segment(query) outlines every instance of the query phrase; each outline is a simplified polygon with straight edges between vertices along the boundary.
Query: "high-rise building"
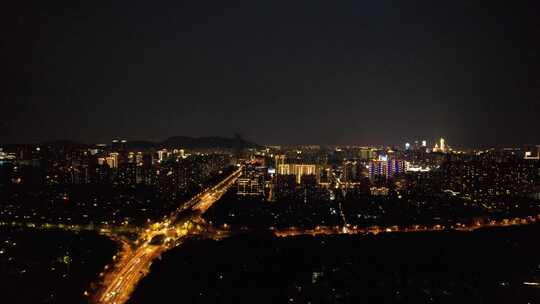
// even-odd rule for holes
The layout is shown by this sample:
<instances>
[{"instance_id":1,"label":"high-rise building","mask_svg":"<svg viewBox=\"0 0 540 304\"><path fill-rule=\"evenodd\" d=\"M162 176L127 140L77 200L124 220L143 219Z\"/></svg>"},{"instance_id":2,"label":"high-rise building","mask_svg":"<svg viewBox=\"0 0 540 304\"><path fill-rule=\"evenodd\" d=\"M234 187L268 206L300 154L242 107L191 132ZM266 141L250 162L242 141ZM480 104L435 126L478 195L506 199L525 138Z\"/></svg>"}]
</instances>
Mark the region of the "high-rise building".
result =
<instances>
[{"instance_id":1,"label":"high-rise building","mask_svg":"<svg viewBox=\"0 0 540 304\"><path fill-rule=\"evenodd\" d=\"M288 164L279 164L278 166L277 164L276 173L278 175L292 175L291 170L291 166Z\"/></svg>"},{"instance_id":2,"label":"high-rise building","mask_svg":"<svg viewBox=\"0 0 540 304\"><path fill-rule=\"evenodd\" d=\"M131 163L135 163L136 162L135 153L133 152L129 152L127 155L127 162L131 164Z\"/></svg>"},{"instance_id":3,"label":"high-rise building","mask_svg":"<svg viewBox=\"0 0 540 304\"><path fill-rule=\"evenodd\" d=\"M318 174L317 178L319 182L320 185L325 186L329 186L331 181L331 175L332 171L330 167L328 166L319 166L318 169Z\"/></svg>"},{"instance_id":4,"label":"high-rise building","mask_svg":"<svg viewBox=\"0 0 540 304\"><path fill-rule=\"evenodd\" d=\"M361 164L357 161L352 161L348 160L350 161L344 161L342 167L342 181L347 187L352 185L357 184L360 182L362 175L362 168Z\"/></svg>"},{"instance_id":5,"label":"high-rise building","mask_svg":"<svg viewBox=\"0 0 540 304\"><path fill-rule=\"evenodd\" d=\"M294 175L297 183L301 183L302 176L305 175L315 175L317 174L316 165L312 164L281 164L279 165L278 165L276 173L279 175Z\"/></svg>"},{"instance_id":6,"label":"high-rise building","mask_svg":"<svg viewBox=\"0 0 540 304\"><path fill-rule=\"evenodd\" d=\"M316 170L316 165L310 164L300 164L298 165L293 165L293 171L298 183L301 183L302 179L302 176L309 175L316 175L317 171Z\"/></svg>"},{"instance_id":7,"label":"high-rise building","mask_svg":"<svg viewBox=\"0 0 540 304\"><path fill-rule=\"evenodd\" d=\"M120 153L113 152L108 155L110 156L105 159L107 164L110 168L118 168L119 154Z\"/></svg>"},{"instance_id":8,"label":"high-rise building","mask_svg":"<svg viewBox=\"0 0 540 304\"><path fill-rule=\"evenodd\" d=\"M172 153L167 153L167 155L171 156L171 155L176 157L179 158L185 159L188 155L186 153L184 149L174 149L173 148Z\"/></svg>"},{"instance_id":9,"label":"high-rise building","mask_svg":"<svg viewBox=\"0 0 540 304\"><path fill-rule=\"evenodd\" d=\"M167 149L157 150L158 160L158 162L161 163L167 160L169 159L170 153Z\"/></svg>"},{"instance_id":10,"label":"high-rise building","mask_svg":"<svg viewBox=\"0 0 540 304\"><path fill-rule=\"evenodd\" d=\"M239 178L237 181L237 194L243 196L255 196L264 195L264 185L260 179L258 178Z\"/></svg>"},{"instance_id":11,"label":"high-rise building","mask_svg":"<svg viewBox=\"0 0 540 304\"><path fill-rule=\"evenodd\" d=\"M370 160L375 158L376 156L376 150L369 148L361 148L359 151L359 158L362 160Z\"/></svg>"},{"instance_id":12,"label":"high-rise building","mask_svg":"<svg viewBox=\"0 0 540 304\"><path fill-rule=\"evenodd\" d=\"M142 152L137 152L137 153L135 157L135 162L137 165L138 166L142 166L144 162L144 156Z\"/></svg>"},{"instance_id":13,"label":"high-rise building","mask_svg":"<svg viewBox=\"0 0 540 304\"><path fill-rule=\"evenodd\" d=\"M370 178L374 178L378 176L382 176L388 178L404 172L406 171L406 162L402 160L394 159L387 159L382 157L377 160L372 160L369 165Z\"/></svg>"},{"instance_id":14,"label":"high-rise building","mask_svg":"<svg viewBox=\"0 0 540 304\"><path fill-rule=\"evenodd\" d=\"M286 156L281 154L275 156L275 168L277 172L279 170L277 169L281 166L279 165L284 165L285 163Z\"/></svg>"},{"instance_id":15,"label":"high-rise building","mask_svg":"<svg viewBox=\"0 0 540 304\"><path fill-rule=\"evenodd\" d=\"M242 175L237 181L237 194L243 196L264 196L265 182L265 167L258 167L253 164L246 164L243 169Z\"/></svg>"},{"instance_id":16,"label":"high-rise building","mask_svg":"<svg viewBox=\"0 0 540 304\"><path fill-rule=\"evenodd\" d=\"M440 139L440 143L439 147L440 151L444 153L445 151L446 153L446 148L447 148L445 143L445 139L441 137Z\"/></svg>"}]
</instances>

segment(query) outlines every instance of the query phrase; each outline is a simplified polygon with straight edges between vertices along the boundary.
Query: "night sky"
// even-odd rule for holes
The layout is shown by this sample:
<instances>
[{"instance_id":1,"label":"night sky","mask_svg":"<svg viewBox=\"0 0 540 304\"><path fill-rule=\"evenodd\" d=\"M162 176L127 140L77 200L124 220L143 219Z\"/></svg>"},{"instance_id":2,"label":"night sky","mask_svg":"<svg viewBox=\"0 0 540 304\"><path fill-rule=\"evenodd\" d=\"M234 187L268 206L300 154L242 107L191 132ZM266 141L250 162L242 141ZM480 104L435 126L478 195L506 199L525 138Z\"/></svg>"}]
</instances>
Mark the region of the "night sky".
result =
<instances>
[{"instance_id":1,"label":"night sky","mask_svg":"<svg viewBox=\"0 0 540 304\"><path fill-rule=\"evenodd\" d=\"M468 146L540 144L540 13L538 1L314 1L208 1L114 1L106 6L100 1L19 1L18 7L3 7L0 52L2 77L0 119L0 143L17 143L64 139L92 142L108 142L113 138L160 140L176 135L197 136L231 136L236 132L260 144L316 143L321 144L399 144L417 139L433 139L444 136L450 144L459 147Z\"/></svg>"}]
</instances>

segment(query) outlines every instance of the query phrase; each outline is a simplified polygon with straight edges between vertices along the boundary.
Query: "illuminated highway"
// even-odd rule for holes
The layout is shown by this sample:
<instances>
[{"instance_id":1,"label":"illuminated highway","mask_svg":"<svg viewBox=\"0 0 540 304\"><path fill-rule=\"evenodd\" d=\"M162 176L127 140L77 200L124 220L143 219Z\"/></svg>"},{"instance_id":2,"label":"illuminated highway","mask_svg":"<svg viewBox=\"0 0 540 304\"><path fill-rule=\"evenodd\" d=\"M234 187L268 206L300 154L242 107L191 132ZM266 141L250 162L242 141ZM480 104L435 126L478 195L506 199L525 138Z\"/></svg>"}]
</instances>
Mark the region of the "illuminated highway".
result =
<instances>
[{"instance_id":1,"label":"illuminated highway","mask_svg":"<svg viewBox=\"0 0 540 304\"><path fill-rule=\"evenodd\" d=\"M138 283L149 271L153 260L169 249L182 243L184 237L190 234L198 234L204 231L197 223L202 221L200 216L218 200L234 183L241 174L241 168L216 185L197 195L163 221L152 224L140 234L135 244L135 249L124 248L115 266L107 273L103 275L102 287L93 298L93 303L108 304L121 304L126 302ZM190 217L178 221L178 213L188 209L194 211Z\"/></svg>"},{"instance_id":2,"label":"illuminated highway","mask_svg":"<svg viewBox=\"0 0 540 304\"><path fill-rule=\"evenodd\" d=\"M284 229L271 229L276 236L281 237L286 237L304 235L311 235L315 236L320 235L357 234L361 235L385 233L425 232L446 231L472 231L483 228L496 227L506 227L532 224L540 222L540 215L535 216L530 216L523 218L504 219L499 221L477 222L468 225L457 223L450 226L446 226L437 224L432 226L414 225L407 227L390 226L390 227L373 226L369 227L359 227L350 225L340 226L318 226L313 229L301 229L296 227L292 227Z\"/></svg>"}]
</instances>

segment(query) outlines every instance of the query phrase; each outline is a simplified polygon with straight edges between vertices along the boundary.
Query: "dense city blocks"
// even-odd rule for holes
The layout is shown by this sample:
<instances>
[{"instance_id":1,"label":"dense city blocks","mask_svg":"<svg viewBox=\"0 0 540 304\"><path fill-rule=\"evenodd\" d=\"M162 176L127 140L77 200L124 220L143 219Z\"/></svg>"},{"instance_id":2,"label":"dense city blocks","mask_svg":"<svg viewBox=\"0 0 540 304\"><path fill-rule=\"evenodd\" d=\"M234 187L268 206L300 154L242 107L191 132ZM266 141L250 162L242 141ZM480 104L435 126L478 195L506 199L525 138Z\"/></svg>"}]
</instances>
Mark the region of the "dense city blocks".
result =
<instances>
[{"instance_id":1,"label":"dense city blocks","mask_svg":"<svg viewBox=\"0 0 540 304\"><path fill-rule=\"evenodd\" d=\"M28 288L36 301L87 301L93 303L126 303L136 291L134 303L143 303L149 300L145 294L158 292L164 302L173 301L174 293L164 294L158 291L161 280L168 281L181 266L183 258L167 253L171 249L182 254L184 246L195 252L199 241L203 252L210 242L237 243L234 247L243 253L254 239L260 239L260 250L274 250L282 237L306 243L305 235L317 242L335 244L337 250L349 242L389 249L394 242L402 246L410 233L426 233L426 243L448 238L459 244L459 237L485 239L501 234L519 238L532 235L540 221L540 161L530 156L539 151L534 147L474 150L450 148L441 138L431 149L424 140L403 146L258 146L186 148L155 145L134 148L126 139L103 145L83 145L71 143L54 143L34 145L10 145L2 148L0 226L6 239L1 251L4 269L20 283L44 276L81 277L77 287L80 294L64 293L53 284L44 290ZM408 285L402 285L392 299L423 299L430 296L417 294L426 286L435 292L431 297L438 300L473 298L490 299L489 286L508 296L508 292L524 289L529 296L538 294L529 290L540 271L538 258L528 257L519 265L523 282L517 282L508 270L487 287L480 287L467 280L456 286L456 278L436 284L433 277L421 284L418 276ZM319 258L318 262L300 270L302 277L293 291L289 285L268 285L276 289L270 298L315 299L347 301L364 298L349 288L354 281L345 279L354 273L345 273L346 265L332 266ZM27 235L74 237L82 234L88 239L92 233L108 238L118 245L113 257L90 261L68 243L57 249L54 242L43 245L53 256L21 256L21 246L30 246ZM231 301L249 303L257 293L246 293L246 298L239 298L238 292L211 288L212 275L208 274L208 286L199 286L200 294L189 295L192 301L215 302L220 292ZM260 260L230 260L247 271L227 273L225 278L235 281L244 278ZM96 275L92 279L68 266L91 263L95 266L87 271ZM378 287L364 299L381 299L385 287ZM38 258L50 259L40 263L50 263L50 273L30 260ZM164 254L173 266L152 265ZM528 225L534 228L514 232L503 230ZM194 271L203 266L194 261L186 271ZM325 291L313 289L320 280L325 284ZM387 284L398 284L383 276L376 279ZM411 274L399 272L399 283ZM463 256L447 262L459 265ZM268 284L263 277L253 276L262 284ZM101 248L92 246L87 249L100 252ZM433 263L444 263L433 255ZM263 263L284 263L267 259ZM20 297L15 293L8 296L15 300ZM164 266L173 272L157 270ZM430 249L429 243L417 248Z\"/></svg>"}]
</instances>

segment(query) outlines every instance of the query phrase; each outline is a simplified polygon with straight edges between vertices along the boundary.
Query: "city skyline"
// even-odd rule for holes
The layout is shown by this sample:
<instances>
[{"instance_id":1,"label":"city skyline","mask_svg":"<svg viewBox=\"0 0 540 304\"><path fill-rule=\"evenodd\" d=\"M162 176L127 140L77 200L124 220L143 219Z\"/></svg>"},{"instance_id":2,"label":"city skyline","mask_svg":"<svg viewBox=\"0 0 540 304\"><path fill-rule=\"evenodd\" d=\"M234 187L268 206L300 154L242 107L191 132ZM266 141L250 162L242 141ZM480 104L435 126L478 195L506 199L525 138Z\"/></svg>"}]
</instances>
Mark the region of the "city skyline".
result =
<instances>
[{"instance_id":1,"label":"city skyline","mask_svg":"<svg viewBox=\"0 0 540 304\"><path fill-rule=\"evenodd\" d=\"M516 143L505 145L501 143L490 145L474 145L466 146L452 142L451 146L447 144L447 148L440 149L441 143L447 143L448 138L444 137L431 138L421 137L407 137L410 139L399 142L393 142L379 141L376 143L355 143L357 142L337 143L304 142L282 143L267 143L255 142L249 138L245 138L240 134L234 134L234 137L220 136L203 136L199 137L183 136L175 136L167 138L163 140L148 140L137 138L126 139L122 137L109 138L96 142L69 139L47 140L31 142L12 142L0 143L0 148L12 146L37 146L50 144L61 145L78 145L113 146L121 143L125 145L136 144L134 145L146 148L152 146L157 148L166 146L180 148L189 148L189 145L175 144L167 143L172 139L180 138L189 140L190 144L196 144L202 140L206 146L209 141L216 141L214 147L219 147L225 141L229 144L234 143L235 140L241 140L243 145L252 145L264 147L279 147L310 146L322 148L335 147L346 147L350 146L363 147L388 147L406 150L421 147L433 152L439 152L444 151L449 148L453 148L469 150L482 150L492 148L523 148L535 150L540 145L533 143Z\"/></svg>"},{"instance_id":2,"label":"city skyline","mask_svg":"<svg viewBox=\"0 0 540 304\"><path fill-rule=\"evenodd\" d=\"M24 290L26 295L9 294L8 299L44 298L55 297L55 303L83 303L107 304L173 302L182 299L185 302L215 303L214 297L236 297L230 284L237 285L238 280L254 280L256 287L240 289L240 298L233 302L253 303L253 299L266 304L265 297L280 297L286 292L286 300L299 296L335 303L327 299L366 297L366 291L379 298L389 294L400 304L401 296L380 283L390 279L398 284L404 279L419 276L423 280L399 288L408 301L406 303L437 303L439 300L477 297L488 300L495 293L510 295L519 291L524 299L538 299L535 287L539 286L538 242L535 242L540 221L540 145L538 150L528 148L462 150L454 147L453 143L442 137L436 141L419 140L399 147L342 146L323 148L314 145L256 146L238 138L203 140L180 138L168 139L165 144L135 146L122 139L99 145L74 144L13 145L0 148L0 235L4 240L0 249L0 263L9 271L0 277L8 289ZM460 277L474 277L479 262L469 263L471 258L484 261L485 254L467 252L466 256L442 257L439 253L430 258L433 262L404 257L389 259L403 266L392 267L392 275L374 276L380 272L380 266L365 274L366 267L354 262L355 259L334 260L338 253L327 255L307 269L296 269L298 258L288 261L294 265L272 264L281 256L278 250L263 264L258 259L271 252L284 240L301 245L302 240L317 240L321 251L327 242L344 244L356 239L358 246L373 248L369 243L394 249L411 237L431 240L424 247L413 246L423 257L444 239L454 239L457 245L470 238L483 240L482 246L495 246L502 250L512 244L510 252L523 262L502 265L488 261L477 274L489 285L461 293L462 287L471 283L448 279L446 270L441 282L437 275L426 277L426 272L412 270L411 264L426 268L432 273L440 274L441 265L454 264ZM190 265L178 254L199 257L207 252L207 245L228 246L242 240L225 260L222 253ZM230 263L231 258L252 247L253 241L264 242L254 261L246 258L239 268ZM428 295L437 301L423 299L424 285L437 286L442 282L447 291ZM279 270L271 281L256 275L262 266ZM179 271L209 271L195 283L192 276L178 276ZM516 246L497 235L523 236L522 245ZM372 262L381 253L370 252L370 262L388 266L388 258ZM358 292L356 282L359 279L374 287ZM245 291L260 287L267 291L261 301L259 292L251 294ZM46 245L29 241L42 235L50 239ZM304 250L301 253L307 261L315 255ZM176 288L165 287L174 278ZM514 303L499 299L489 303ZM410 240L402 251L410 252ZM48 254L31 248L41 246ZM82 272L81 265L94 265ZM28 279L40 282L36 284L25 284ZM272 282L286 281L285 287ZM491 277L489 273L495 271L499 277ZM72 242L87 244L81 248ZM294 282L298 288L287 289ZM170 264L177 270L170 273ZM212 266L214 262L226 267ZM231 269L242 269L232 274ZM269 292L267 286L276 286ZM335 293L343 287L344 293Z\"/></svg>"}]
</instances>

